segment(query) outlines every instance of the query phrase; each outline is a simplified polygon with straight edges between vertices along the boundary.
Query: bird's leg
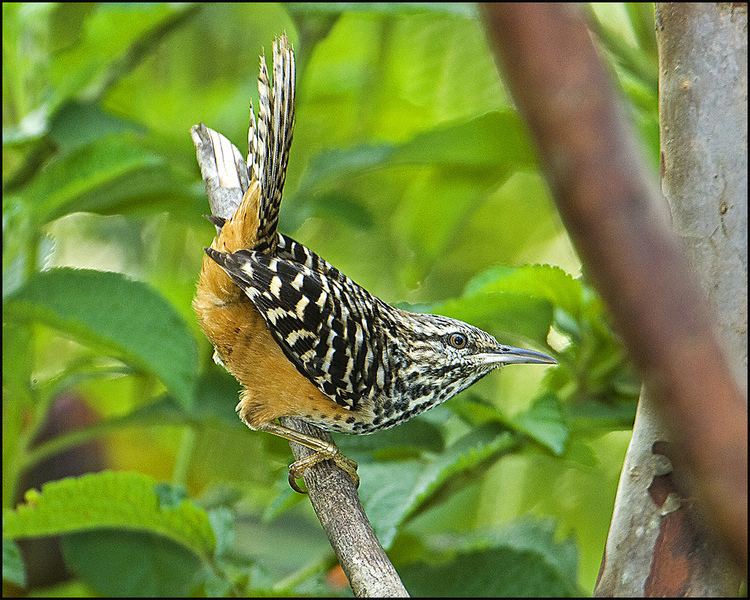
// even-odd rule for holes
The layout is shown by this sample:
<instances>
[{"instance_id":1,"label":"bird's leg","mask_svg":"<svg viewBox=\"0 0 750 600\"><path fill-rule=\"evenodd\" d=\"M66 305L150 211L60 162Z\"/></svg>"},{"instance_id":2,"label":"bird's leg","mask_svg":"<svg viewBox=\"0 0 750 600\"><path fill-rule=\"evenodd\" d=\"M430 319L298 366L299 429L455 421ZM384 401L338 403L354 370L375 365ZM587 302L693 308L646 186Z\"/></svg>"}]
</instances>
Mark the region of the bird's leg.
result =
<instances>
[{"instance_id":1,"label":"bird's leg","mask_svg":"<svg viewBox=\"0 0 750 600\"><path fill-rule=\"evenodd\" d=\"M306 447L314 451L311 455L293 462L289 467L288 481L292 489L300 493L307 493L297 485L296 480L301 477L308 468L326 460L331 460L340 468L349 475L357 488L359 484L359 478L357 474L357 463L343 455L335 444L321 440L317 438L274 423L265 423L256 429L273 434Z\"/></svg>"}]
</instances>

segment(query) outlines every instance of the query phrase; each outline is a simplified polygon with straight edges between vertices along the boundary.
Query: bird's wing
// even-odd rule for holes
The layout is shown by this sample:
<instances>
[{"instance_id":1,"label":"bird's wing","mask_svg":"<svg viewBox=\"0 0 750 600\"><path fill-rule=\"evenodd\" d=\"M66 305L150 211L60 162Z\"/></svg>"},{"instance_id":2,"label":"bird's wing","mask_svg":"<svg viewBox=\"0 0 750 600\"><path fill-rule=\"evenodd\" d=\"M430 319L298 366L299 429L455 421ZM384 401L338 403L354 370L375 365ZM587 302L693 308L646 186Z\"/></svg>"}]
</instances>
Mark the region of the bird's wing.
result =
<instances>
[{"instance_id":1,"label":"bird's wing","mask_svg":"<svg viewBox=\"0 0 750 600\"><path fill-rule=\"evenodd\" d=\"M382 388L389 375L383 367L386 349L381 335L376 334L384 304L348 278L344 280L324 276L303 264L249 250L241 250L232 254L222 253L209 248L207 252L232 278L251 300L262 316L274 338L295 367L328 397L347 408L356 409L359 402L373 387Z\"/></svg>"}]
</instances>

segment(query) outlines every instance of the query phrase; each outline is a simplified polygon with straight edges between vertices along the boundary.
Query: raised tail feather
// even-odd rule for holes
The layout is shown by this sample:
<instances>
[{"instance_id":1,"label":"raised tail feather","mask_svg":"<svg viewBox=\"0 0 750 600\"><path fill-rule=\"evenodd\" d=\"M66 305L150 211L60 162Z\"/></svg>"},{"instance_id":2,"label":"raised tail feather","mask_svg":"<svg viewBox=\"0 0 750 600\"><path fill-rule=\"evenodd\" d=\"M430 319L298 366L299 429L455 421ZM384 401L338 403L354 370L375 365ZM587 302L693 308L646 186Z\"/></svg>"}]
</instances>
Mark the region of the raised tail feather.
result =
<instances>
[{"instance_id":1,"label":"raised tail feather","mask_svg":"<svg viewBox=\"0 0 750 600\"><path fill-rule=\"evenodd\" d=\"M274 252L276 248L279 211L294 128L295 96L295 57L287 36L283 34L273 42L273 82L270 84L264 55L260 57L260 70L258 79L259 101L259 113L257 119L251 101L247 164L234 145L222 135L202 124L193 127L191 132L209 199L211 214L220 219L211 219L220 230L219 223L233 218L252 182L257 181L260 187L260 197L257 203L257 228L241 247L248 247L265 252Z\"/></svg>"},{"instance_id":2,"label":"raised tail feather","mask_svg":"<svg viewBox=\"0 0 750 600\"><path fill-rule=\"evenodd\" d=\"M261 194L256 250L274 252L277 241L276 231L278 225L279 211L294 128L295 113L295 57L285 33L273 42L273 87L269 83L265 57L261 55L258 81L259 99L259 111L257 123L251 102L248 138L248 166L250 177L260 182Z\"/></svg>"}]
</instances>

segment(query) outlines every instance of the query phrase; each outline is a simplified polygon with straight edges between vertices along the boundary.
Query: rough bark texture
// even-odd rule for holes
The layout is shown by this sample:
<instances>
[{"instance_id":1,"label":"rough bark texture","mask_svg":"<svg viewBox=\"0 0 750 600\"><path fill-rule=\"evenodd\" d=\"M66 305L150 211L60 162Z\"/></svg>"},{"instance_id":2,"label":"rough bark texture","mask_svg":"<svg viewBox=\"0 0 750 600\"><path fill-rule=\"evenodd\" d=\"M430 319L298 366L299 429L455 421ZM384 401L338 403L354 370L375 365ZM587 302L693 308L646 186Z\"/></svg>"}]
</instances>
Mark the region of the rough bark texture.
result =
<instances>
[{"instance_id":1,"label":"rough bark texture","mask_svg":"<svg viewBox=\"0 0 750 600\"><path fill-rule=\"evenodd\" d=\"M325 460L306 471L304 478L312 505L347 576L355 596L408 597L406 590L375 535L361 504L354 484L344 472L330 462ZM218 163L213 141L205 127L195 126L191 132L196 150L196 155L206 187L212 214L226 218L230 218L242 200L241 177L247 177L243 159L234 148L239 161L230 160L227 164ZM295 419L282 419L283 425L330 442L330 437L326 432ZM293 452L299 459L311 452L306 448L290 443ZM219 156L233 156L231 151L223 153L219 152ZM265 435L259 432L255 435Z\"/></svg>"},{"instance_id":2,"label":"rough bark texture","mask_svg":"<svg viewBox=\"0 0 750 600\"><path fill-rule=\"evenodd\" d=\"M701 508L707 526L727 542L738 564L747 563L747 406L715 332L715 322L696 277L670 228L667 207L650 172L646 169L607 72L598 57L577 7L568 4L487 4L482 6L506 81L537 142L541 161L563 218L582 259L609 308L633 360L640 369L648 392L639 411L632 450L621 486L633 487L619 492L617 509L622 517L612 535L604 570L619 568L619 584L632 586L625 590L597 588L600 593L623 595L709 593L692 587L691 563L669 559L673 550L680 558L704 548L703 532L691 528L682 507L692 503ZM689 503L679 491L678 483L689 490ZM647 506L640 522L637 517L641 506ZM636 495L640 504L629 506ZM653 420L657 408L661 421Z\"/></svg>"},{"instance_id":3,"label":"rough bark texture","mask_svg":"<svg viewBox=\"0 0 750 600\"><path fill-rule=\"evenodd\" d=\"M673 230L679 237L691 265L720 318L716 324L718 336L727 351L728 362L742 388L746 389L747 262L746 45L746 12L710 4L658 4L657 9L657 35L660 52L660 113L662 152L662 188L671 207ZM606 596L640 595L651 596L721 596L738 594L740 575L724 551L700 526L701 517L676 484L669 459L671 434L662 425L649 393L644 391L617 493L615 507L596 594Z\"/></svg>"},{"instance_id":4,"label":"rough bark texture","mask_svg":"<svg viewBox=\"0 0 750 600\"><path fill-rule=\"evenodd\" d=\"M340 469L327 463L323 463L305 472L304 479L312 504L356 596L361 597L409 597L398 575L378 541L360 502L352 480ZM318 428L296 419L282 419L282 424L313 436L330 441L330 435ZM310 455L312 451L302 446L291 443L292 451L297 459Z\"/></svg>"},{"instance_id":5,"label":"rough bark texture","mask_svg":"<svg viewBox=\"0 0 750 600\"><path fill-rule=\"evenodd\" d=\"M747 193L747 4L659 3L656 12L660 67L660 110L662 157L662 189L671 209L674 230L680 239L689 261L719 318L717 325L719 336L726 349L733 372L742 389L747 390L747 234L748 216Z\"/></svg>"}]
</instances>

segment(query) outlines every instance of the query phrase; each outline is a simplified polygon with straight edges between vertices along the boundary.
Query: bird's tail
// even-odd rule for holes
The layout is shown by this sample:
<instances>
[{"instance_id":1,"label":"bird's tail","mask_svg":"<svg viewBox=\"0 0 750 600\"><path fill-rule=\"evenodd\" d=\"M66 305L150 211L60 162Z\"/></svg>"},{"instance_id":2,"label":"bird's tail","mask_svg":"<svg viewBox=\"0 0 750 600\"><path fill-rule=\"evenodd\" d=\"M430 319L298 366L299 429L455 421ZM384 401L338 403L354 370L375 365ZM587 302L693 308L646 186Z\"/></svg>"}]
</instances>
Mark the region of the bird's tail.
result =
<instances>
[{"instance_id":1,"label":"bird's tail","mask_svg":"<svg viewBox=\"0 0 750 600\"><path fill-rule=\"evenodd\" d=\"M258 226L255 249L260 251L275 250L280 206L293 134L295 115L295 60L294 53L285 33L273 42L273 86L269 82L265 58L261 55L258 81L259 101L259 112L257 122L251 102L248 138L248 157L247 161L250 178L260 182L260 202L258 208Z\"/></svg>"},{"instance_id":2,"label":"bird's tail","mask_svg":"<svg viewBox=\"0 0 750 600\"><path fill-rule=\"evenodd\" d=\"M259 110L257 118L251 101L247 163L243 158L237 148L222 135L202 125L194 126L191 131L208 196L211 212L209 218L217 227L217 236L212 245L222 250L235 251L245 248L274 253L276 247L279 212L294 127L295 95L295 60L293 50L284 33L273 42L273 81L269 83L269 76L264 55L260 55L260 69L258 78Z\"/></svg>"}]
</instances>

